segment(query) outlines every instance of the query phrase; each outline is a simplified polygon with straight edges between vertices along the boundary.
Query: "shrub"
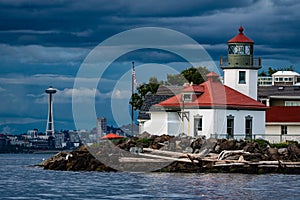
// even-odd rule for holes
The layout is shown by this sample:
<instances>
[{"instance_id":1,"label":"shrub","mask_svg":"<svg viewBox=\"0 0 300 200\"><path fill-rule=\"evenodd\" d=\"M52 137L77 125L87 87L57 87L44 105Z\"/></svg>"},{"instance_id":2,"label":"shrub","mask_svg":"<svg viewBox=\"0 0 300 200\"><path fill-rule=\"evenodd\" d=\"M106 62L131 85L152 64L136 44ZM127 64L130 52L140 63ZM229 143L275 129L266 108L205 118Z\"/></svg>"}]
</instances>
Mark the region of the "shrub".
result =
<instances>
[{"instance_id":1,"label":"shrub","mask_svg":"<svg viewBox=\"0 0 300 200\"><path fill-rule=\"evenodd\" d=\"M260 147L266 147L271 144L267 141L262 139L257 139L253 141L257 143L258 143Z\"/></svg>"}]
</instances>

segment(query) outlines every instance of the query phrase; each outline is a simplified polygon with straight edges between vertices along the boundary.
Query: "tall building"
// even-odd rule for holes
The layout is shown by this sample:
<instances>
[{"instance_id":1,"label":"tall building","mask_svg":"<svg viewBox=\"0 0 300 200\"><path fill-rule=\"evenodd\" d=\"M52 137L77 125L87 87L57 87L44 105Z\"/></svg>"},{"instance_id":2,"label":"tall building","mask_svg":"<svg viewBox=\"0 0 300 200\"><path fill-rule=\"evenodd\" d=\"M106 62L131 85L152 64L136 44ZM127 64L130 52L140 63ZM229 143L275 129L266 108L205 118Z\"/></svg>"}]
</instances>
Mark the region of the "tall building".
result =
<instances>
[{"instance_id":1,"label":"tall building","mask_svg":"<svg viewBox=\"0 0 300 200\"><path fill-rule=\"evenodd\" d=\"M103 135L106 133L107 129L107 119L104 117L98 117L97 120L97 134L102 136Z\"/></svg>"},{"instance_id":2,"label":"tall building","mask_svg":"<svg viewBox=\"0 0 300 200\"><path fill-rule=\"evenodd\" d=\"M255 59L253 57L254 45L254 41L249 38L243 34L244 29L241 26L239 29L239 34L234 37L228 41L228 58L226 59L220 58L220 65L223 70L224 74L224 85L229 86L229 87L238 91L245 95L257 100L257 87L258 71L261 67L261 58Z\"/></svg>"},{"instance_id":3,"label":"tall building","mask_svg":"<svg viewBox=\"0 0 300 200\"><path fill-rule=\"evenodd\" d=\"M48 115L46 129L46 135L49 136L54 136L54 129L53 112L53 96L56 92L58 90L54 89L51 85L49 88L44 91L48 94L49 94L48 111Z\"/></svg>"}]
</instances>

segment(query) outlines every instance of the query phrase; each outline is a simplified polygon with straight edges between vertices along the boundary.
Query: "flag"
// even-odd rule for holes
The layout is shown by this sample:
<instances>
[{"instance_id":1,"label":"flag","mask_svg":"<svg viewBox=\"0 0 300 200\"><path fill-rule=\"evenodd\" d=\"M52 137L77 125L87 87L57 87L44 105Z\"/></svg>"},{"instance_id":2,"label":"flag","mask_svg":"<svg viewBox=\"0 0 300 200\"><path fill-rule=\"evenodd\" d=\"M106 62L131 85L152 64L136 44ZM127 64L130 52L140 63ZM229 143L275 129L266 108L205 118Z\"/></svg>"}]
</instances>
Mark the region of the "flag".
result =
<instances>
[{"instance_id":1,"label":"flag","mask_svg":"<svg viewBox=\"0 0 300 200\"><path fill-rule=\"evenodd\" d=\"M133 83L134 87L137 87L137 84L136 73L133 65L132 68L132 75Z\"/></svg>"}]
</instances>

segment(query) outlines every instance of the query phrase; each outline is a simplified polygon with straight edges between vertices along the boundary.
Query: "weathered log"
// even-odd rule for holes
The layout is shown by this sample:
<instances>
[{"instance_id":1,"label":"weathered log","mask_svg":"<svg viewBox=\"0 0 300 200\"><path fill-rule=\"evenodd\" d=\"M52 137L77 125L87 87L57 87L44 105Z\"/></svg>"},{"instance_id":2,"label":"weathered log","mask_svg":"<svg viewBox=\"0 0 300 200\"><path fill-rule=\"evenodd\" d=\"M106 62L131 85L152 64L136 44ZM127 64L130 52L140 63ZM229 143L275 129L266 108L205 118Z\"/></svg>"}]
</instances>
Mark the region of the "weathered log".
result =
<instances>
[{"instance_id":1,"label":"weathered log","mask_svg":"<svg viewBox=\"0 0 300 200\"><path fill-rule=\"evenodd\" d=\"M250 154L250 153L243 150L224 150L219 154L218 159L221 160L222 160L230 155L237 155Z\"/></svg>"},{"instance_id":2,"label":"weathered log","mask_svg":"<svg viewBox=\"0 0 300 200\"><path fill-rule=\"evenodd\" d=\"M121 157L120 159L119 157L119 162L124 163L130 162L131 163L149 163L147 162L153 163L160 162L158 163L169 162L168 160L162 159L157 159L143 158L127 157Z\"/></svg>"},{"instance_id":3,"label":"weathered log","mask_svg":"<svg viewBox=\"0 0 300 200\"><path fill-rule=\"evenodd\" d=\"M140 153L139 155L146 157L148 157L162 159L176 161L185 162L192 163L193 161L189 159L185 158L176 158L164 156L150 154Z\"/></svg>"},{"instance_id":4,"label":"weathered log","mask_svg":"<svg viewBox=\"0 0 300 200\"><path fill-rule=\"evenodd\" d=\"M149 152L155 154L162 154L171 156L176 157L187 157L187 154L185 153L175 152L160 150L148 148L144 148L144 150L143 148L144 152Z\"/></svg>"}]
</instances>

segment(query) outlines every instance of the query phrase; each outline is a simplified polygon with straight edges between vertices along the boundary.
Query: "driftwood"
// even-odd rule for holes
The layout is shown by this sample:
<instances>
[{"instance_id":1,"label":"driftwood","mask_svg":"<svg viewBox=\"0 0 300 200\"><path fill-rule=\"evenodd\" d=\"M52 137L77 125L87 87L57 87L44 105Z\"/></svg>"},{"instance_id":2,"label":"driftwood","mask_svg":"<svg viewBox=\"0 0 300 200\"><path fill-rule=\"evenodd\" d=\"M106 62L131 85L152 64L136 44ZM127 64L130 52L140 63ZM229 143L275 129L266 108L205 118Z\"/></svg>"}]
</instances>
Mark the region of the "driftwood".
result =
<instances>
[{"instance_id":1,"label":"driftwood","mask_svg":"<svg viewBox=\"0 0 300 200\"><path fill-rule=\"evenodd\" d=\"M183 162L189 162L189 163L193 162L192 160L185 158L178 158L168 157L164 156L156 155L141 153L142 154L138 154L146 157L156 158L168 160Z\"/></svg>"},{"instance_id":2,"label":"driftwood","mask_svg":"<svg viewBox=\"0 0 300 200\"><path fill-rule=\"evenodd\" d=\"M165 159L156 159L144 158L128 157L121 157L120 159L119 157L119 162L124 163L146 163L150 162L151 163L155 163L160 162L158 163L166 162L170 162Z\"/></svg>"},{"instance_id":3,"label":"driftwood","mask_svg":"<svg viewBox=\"0 0 300 200\"><path fill-rule=\"evenodd\" d=\"M159 150L148 148L144 148L143 151L146 152L153 154L161 154L170 156L175 157L187 157L187 153L176 152L168 151Z\"/></svg>"},{"instance_id":4,"label":"driftwood","mask_svg":"<svg viewBox=\"0 0 300 200\"><path fill-rule=\"evenodd\" d=\"M224 150L219 154L218 159L218 160L222 160L227 157L230 156L235 155L239 155L250 154L250 153L243 150Z\"/></svg>"},{"instance_id":5,"label":"driftwood","mask_svg":"<svg viewBox=\"0 0 300 200\"><path fill-rule=\"evenodd\" d=\"M123 157L119 158L119 162L167 162L174 161L183 162L192 163L192 161L188 159L184 158L175 158L163 156L147 154L142 153L138 155L140 155L148 158L144 158L128 157Z\"/></svg>"}]
</instances>

